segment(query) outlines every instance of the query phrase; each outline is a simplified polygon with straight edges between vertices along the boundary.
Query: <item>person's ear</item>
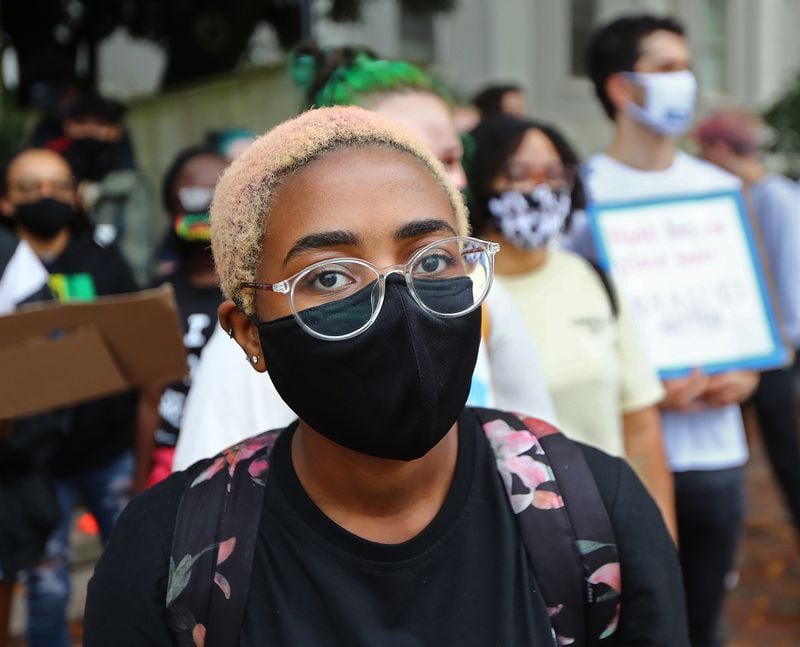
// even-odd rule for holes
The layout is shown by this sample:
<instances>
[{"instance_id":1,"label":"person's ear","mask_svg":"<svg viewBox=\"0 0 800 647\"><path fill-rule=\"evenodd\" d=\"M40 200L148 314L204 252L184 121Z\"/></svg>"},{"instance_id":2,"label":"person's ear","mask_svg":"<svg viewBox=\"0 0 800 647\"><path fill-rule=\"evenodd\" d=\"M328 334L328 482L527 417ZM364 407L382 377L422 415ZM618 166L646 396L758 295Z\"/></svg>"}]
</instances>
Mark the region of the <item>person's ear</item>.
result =
<instances>
[{"instance_id":1,"label":"person's ear","mask_svg":"<svg viewBox=\"0 0 800 647\"><path fill-rule=\"evenodd\" d=\"M702 148L703 156L707 161L727 169L734 157L731 149L725 142L718 140L708 141Z\"/></svg>"},{"instance_id":2,"label":"person's ear","mask_svg":"<svg viewBox=\"0 0 800 647\"><path fill-rule=\"evenodd\" d=\"M120 141L123 135L123 128L121 124L110 124L107 128L106 133L107 141L114 142Z\"/></svg>"},{"instance_id":3,"label":"person's ear","mask_svg":"<svg viewBox=\"0 0 800 647\"><path fill-rule=\"evenodd\" d=\"M4 197L0 197L0 214L5 217L12 218L15 210L14 207L8 199Z\"/></svg>"},{"instance_id":4,"label":"person's ear","mask_svg":"<svg viewBox=\"0 0 800 647\"><path fill-rule=\"evenodd\" d=\"M616 113L624 112L625 108L631 101L635 101L636 98L633 84L621 73L616 73L609 76L605 82L605 89L609 100L615 108Z\"/></svg>"},{"instance_id":5,"label":"person's ear","mask_svg":"<svg viewBox=\"0 0 800 647\"><path fill-rule=\"evenodd\" d=\"M254 322L236 306L232 300L228 299L219 306L218 315L220 323L226 333L237 342L244 352L248 363L258 372L266 372L267 368L261 347L258 329Z\"/></svg>"}]
</instances>

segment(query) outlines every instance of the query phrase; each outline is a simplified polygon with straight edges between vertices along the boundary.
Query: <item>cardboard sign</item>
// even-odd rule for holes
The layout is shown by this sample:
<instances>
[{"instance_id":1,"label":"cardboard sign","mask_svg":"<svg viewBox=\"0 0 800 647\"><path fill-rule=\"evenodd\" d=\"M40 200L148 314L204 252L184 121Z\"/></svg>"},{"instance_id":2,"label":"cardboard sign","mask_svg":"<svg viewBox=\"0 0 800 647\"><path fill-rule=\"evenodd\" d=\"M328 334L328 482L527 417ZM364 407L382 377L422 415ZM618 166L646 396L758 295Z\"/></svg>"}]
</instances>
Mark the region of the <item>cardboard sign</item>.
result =
<instances>
[{"instance_id":1,"label":"cardboard sign","mask_svg":"<svg viewBox=\"0 0 800 647\"><path fill-rule=\"evenodd\" d=\"M589 210L590 221L602 264L612 275L631 308L641 332L648 355L663 378L681 376L697 366L709 374L736 369L764 370L784 365L790 361L790 353L782 338L755 238L741 194L737 190L659 200L593 205Z\"/></svg>"},{"instance_id":2,"label":"cardboard sign","mask_svg":"<svg viewBox=\"0 0 800 647\"><path fill-rule=\"evenodd\" d=\"M89 303L39 303L22 308L12 315L0 317L0 419L28 415L143 386L162 385L182 379L187 372L186 354L182 340L176 304L171 286L166 285L156 289L117 296L101 297Z\"/></svg>"}]
</instances>

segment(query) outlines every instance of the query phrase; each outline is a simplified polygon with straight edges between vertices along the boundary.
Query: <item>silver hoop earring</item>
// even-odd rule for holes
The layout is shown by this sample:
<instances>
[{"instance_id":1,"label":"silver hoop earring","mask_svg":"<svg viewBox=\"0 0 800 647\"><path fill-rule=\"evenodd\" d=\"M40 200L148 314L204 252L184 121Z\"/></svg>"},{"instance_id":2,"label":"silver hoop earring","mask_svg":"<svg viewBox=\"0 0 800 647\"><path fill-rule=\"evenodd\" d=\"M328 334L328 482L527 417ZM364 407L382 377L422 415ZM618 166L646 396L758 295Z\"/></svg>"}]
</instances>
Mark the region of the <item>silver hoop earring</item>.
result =
<instances>
[{"instance_id":1,"label":"silver hoop earring","mask_svg":"<svg viewBox=\"0 0 800 647\"><path fill-rule=\"evenodd\" d=\"M251 356L250 360L253 365L255 365L258 363L259 359L260 358L256 355L252 355L254 356Z\"/></svg>"}]
</instances>

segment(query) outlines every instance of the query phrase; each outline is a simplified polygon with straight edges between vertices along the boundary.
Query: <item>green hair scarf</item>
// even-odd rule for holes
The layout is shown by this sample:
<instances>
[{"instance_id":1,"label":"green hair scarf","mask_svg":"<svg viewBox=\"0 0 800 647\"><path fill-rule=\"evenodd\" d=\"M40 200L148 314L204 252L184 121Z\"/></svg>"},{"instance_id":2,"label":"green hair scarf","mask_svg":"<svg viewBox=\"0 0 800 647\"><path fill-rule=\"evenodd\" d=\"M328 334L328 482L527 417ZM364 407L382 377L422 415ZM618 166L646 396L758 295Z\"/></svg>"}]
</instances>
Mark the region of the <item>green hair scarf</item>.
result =
<instances>
[{"instance_id":1,"label":"green hair scarf","mask_svg":"<svg viewBox=\"0 0 800 647\"><path fill-rule=\"evenodd\" d=\"M338 105L359 105L359 99L367 95L406 90L418 90L429 91L448 101L446 93L420 68L406 61L398 60L393 61L377 59L365 53L358 53L349 64L341 66L335 70L327 82L315 95L313 105L317 107L328 107ZM291 75L296 84L302 88L309 88L313 80L317 63L311 55L303 54L291 58Z\"/></svg>"}]
</instances>

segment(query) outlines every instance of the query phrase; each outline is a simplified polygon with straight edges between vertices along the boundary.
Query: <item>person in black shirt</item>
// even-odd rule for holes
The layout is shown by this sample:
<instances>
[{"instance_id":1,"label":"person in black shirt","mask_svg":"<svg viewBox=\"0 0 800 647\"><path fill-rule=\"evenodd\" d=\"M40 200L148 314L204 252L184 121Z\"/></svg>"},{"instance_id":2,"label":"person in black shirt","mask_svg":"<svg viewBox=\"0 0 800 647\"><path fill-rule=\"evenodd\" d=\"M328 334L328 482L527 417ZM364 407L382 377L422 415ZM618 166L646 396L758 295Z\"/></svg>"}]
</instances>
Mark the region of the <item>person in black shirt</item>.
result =
<instances>
[{"instance_id":1,"label":"person in black shirt","mask_svg":"<svg viewBox=\"0 0 800 647\"><path fill-rule=\"evenodd\" d=\"M129 499L133 467L132 446L136 407L136 394L129 392L70 407L66 414L66 431L61 434L51 467L56 477L56 490L61 510L61 520L49 540L44 560L24 573L28 598L28 641L31 647L60 647L69 645L66 616L69 593L69 535L76 498L80 495L98 522L102 541L107 541L113 524ZM96 244L75 209L75 185L69 165L60 155L50 150L30 149L17 155L9 164L0 203L3 215L11 219L18 235L30 245L49 273L49 287L61 302L93 300L96 296L126 293L137 289L128 266L115 248L102 248Z\"/></svg>"},{"instance_id":2,"label":"person in black shirt","mask_svg":"<svg viewBox=\"0 0 800 647\"><path fill-rule=\"evenodd\" d=\"M104 246L115 245L128 264L138 286L147 287L154 276L154 250L162 233L160 217L154 208L152 191L146 177L137 166L133 146L124 121L124 107L118 101L95 94L80 94L63 109L61 135L45 141L42 145L63 155L70 165L76 178L79 206L93 225L95 241Z\"/></svg>"},{"instance_id":3,"label":"person in black shirt","mask_svg":"<svg viewBox=\"0 0 800 647\"><path fill-rule=\"evenodd\" d=\"M140 398L137 437L137 471L133 488L137 492L162 480L170 475L185 402L191 385L192 373L215 326L217 309L222 300L210 248L208 211L215 184L227 164L226 160L213 149L197 146L179 152L164 175L163 199L175 236L175 247L179 261L172 273L157 282L172 284L183 325L183 340L188 355L189 373L181 382L169 385L163 390L145 389Z\"/></svg>"},{"instance_id":4,"label":"person in black shirt","mask_svg":"<svg viewBox=\"0 0 800 647\"><path fill-rule=\"evenodd\" d=\"M615 619L584 644L687 645L685 611L676 552L654 503L625 462L571 442L540 421L464 407L480 338L480 305L491 284L494 244L467 237L467 211L440 164L410 135L381 116L355 107L310 110L258 139L220 178L212 205L212 248L226 301L220 306L220 323L236 340L257 372L266 372L300 419L281 432L259 435L173 476L138 497L124 513L90 583L84 626L85 645L369 645L555 645L561 607L546 600L556 578L582 589L584 576L569 571L541 576L550 553L534 556L529 546L560 550L543 529L563 512L566 498L578 522L603 507L614 533L613 543L575 541L571 556L615 546L618 560L586 575L591 582L603 581L602 598L621 596ZM566 469L587 469L583 488L559 490L552 473L565 465L540 462L549 436L580 458ZM222 527L221 539L195 551L196 539ZM211 605L196 605L190 597L210 593ZM596 509L580 508L596 495ZM214 580L201 577L208 563ZM240 559L251 545L252 560ZM521 518L535 519L523 530Z\"/></svg>"},{"instance_id":5,"label":"person in black shirt","mask_svg":"<svg viewBox=\"0 0 800 647\"><path fill-rule=\"evenodd\" d=\"M49 446L59 420L57 415L49 413L11 420L0 418L0 647L5 647L15 580L17 571L37 562L44 553L46 541L58 521L59 510L50 473L46 466ZM27 243L18 239L6 224L5 219L0 219L0 316L10 314L17 306L51 298L47 283L47 273Z\"/></svg>"}]
</instances>

